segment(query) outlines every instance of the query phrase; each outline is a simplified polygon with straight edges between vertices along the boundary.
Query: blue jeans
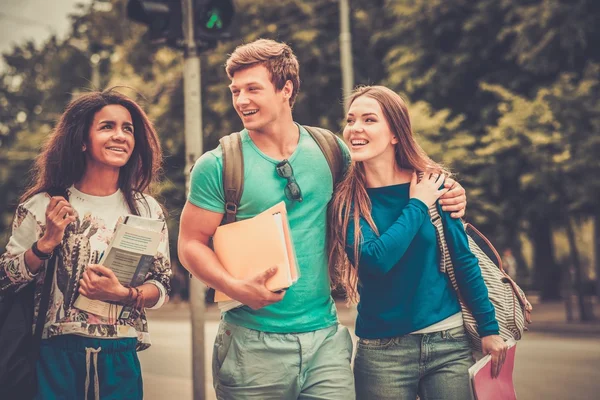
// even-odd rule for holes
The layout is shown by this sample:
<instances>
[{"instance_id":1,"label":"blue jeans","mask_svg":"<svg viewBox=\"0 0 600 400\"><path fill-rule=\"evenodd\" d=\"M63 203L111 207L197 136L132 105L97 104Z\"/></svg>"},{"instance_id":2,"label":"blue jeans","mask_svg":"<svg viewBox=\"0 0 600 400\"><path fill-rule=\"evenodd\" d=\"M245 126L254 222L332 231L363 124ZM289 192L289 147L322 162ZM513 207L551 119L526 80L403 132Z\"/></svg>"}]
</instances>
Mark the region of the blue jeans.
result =
<instances>
[{"instance_id":1,"label":"blue jeans","mask_svg":"<svg viewBox=\"0 0 600 400\"><path fill-rule=\"evenodd\" d=\"M290 334L268 333L252 330L228 323L222 320L216 337L213 354L213 373L215 390L218 399L227 400L245 399L252 400L289 400L296 399L355 400L353 376L351 369L352 341L347 328L341 325L337 325L311 332Z\"/></svg>"},{"instance_id":2,"label":"blue jeans","mask_svg":"<svg viewBox=\"0 0 600 400\"><path fill-rule=\"evenodd\" d=\"M418 394L421 400L471 400L471 393L468 369L473 363L469 342L463 326L443 331L427 334L419 334L381 339L359 339L354 364L354 370L357 400L375 400L400 399L415 400Z\"/></svg>"}]
</instances>

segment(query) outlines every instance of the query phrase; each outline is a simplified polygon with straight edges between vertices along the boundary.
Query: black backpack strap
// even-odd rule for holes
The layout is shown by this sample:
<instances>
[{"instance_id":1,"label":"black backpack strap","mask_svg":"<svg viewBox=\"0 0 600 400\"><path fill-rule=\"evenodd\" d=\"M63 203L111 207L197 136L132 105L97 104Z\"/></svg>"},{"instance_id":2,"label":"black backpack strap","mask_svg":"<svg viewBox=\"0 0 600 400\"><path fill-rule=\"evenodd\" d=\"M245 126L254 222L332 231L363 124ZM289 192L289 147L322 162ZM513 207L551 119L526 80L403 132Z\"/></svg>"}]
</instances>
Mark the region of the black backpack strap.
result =
<instances>
[{"instance_id":1,"label":"black backpack strap","mask_svg":"<svg viewBox=\"0 0 600 400\"><path fill-rule=\"evenodd\" d=\"M235 132L231 134L223 137L220 140L223 156L223 186L225 198L225 213L224 224L235 222L238 209L243 191L244 165L243 159L241 137L240 132Z\"/></svg>"},{"instance_id":2,"label":"black backpack strap","mask_svg":"<svg viewBox=\"0 0 600 400\"><path fill-rule=\"evenodd\" d=\"M56 249L47 264L43 287L41 296L39 306L32 343L32 350L31 355L33 360L36 361L39 355L42 335L50 302L50 296L52 283L55 271L56 270L57 256L58 251Z\"/></svg>"},{"instance_id":3,"label":"black backpack strap","mask_svg":"<svg viewBox=\"0 0 600 400\"><path fill-rule=\"evenodd\" d=\"M313 139L317 142L327 161L331 171L335 187L343 177L344 165L343 155L338 141L334 134L331 131L321 128L309 126L304 126Z\"/></svg>"},{"instance_id":4,"label":"black backpack strap","mask_svg":"<svg viewBox=\"0 0 600 400\"><path fill-rule=\"evenodd\" d=\"M32 360L36 361L39 355L42 336L50 301L50 297L52 284L55 273L59 250L55 250L52 256L48 262L46 269L42 291L39 306L37 318L35 324L35 331L32 340L32 350L31 352ZM47 191L52 196L63 196L68 202L69 198L67 190L62 188L52 188Z\"/></svg>"}]
</instances>

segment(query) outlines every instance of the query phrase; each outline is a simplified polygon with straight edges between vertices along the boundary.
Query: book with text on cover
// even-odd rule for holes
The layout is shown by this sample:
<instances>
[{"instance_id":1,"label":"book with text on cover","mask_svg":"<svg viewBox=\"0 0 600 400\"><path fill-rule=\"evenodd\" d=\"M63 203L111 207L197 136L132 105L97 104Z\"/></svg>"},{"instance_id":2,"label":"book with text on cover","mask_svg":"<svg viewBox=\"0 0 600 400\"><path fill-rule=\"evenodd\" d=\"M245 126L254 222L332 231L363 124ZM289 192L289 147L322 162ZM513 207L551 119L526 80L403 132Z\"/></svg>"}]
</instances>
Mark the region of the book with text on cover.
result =
<instances>
[{"instance_id":1,"label":"book with text on cover","mask_svg":"<svg viewBox=\"0 0 600 400\"><path fill-rule=\"evenodd\" d=\"M128 215L116 228L110 243L98 263L112 270L121 284L125 286L137 287L143 284L146 276L152 265L157 252L165 222L158 219L154 219L132 215ZM74 303L74 307L108 319L111 303L98 300L92 300L79 294ZM132 310L132 306L117 305L116 314L119 319L128 319Z\"/></svg>"},{"instance_id":2,"label":"book with text on cover","mask_svg":"<svg viewBox=\"0 0 600 400\"><path fill-rule=\"evenodd\" d=\"M267 281L266 285L269 290L276 291L288 288L298 280L297 262L292 240L284 201L251 218L224 225L218 227L213 237L213 248L218 258L228 273L239 279L246 279L251 278L274 266L278 267L277 273ZM219 303L219 308L223 311L242 305L219 291L215 291L214 301Z\"/></svg>"},{"instance_id":3,"label":"book with text on cover","mask_svg":"<svg viewBox=\"0 0 600 400\"><path fill-rule=\"evenodd\" d=\"M469 373L473 392L475 400L516 400L516 394L514 386L513 377L516 349L516 341L513 339L507 341L508 348L505 361L497 378L492 378L491 371L491 355L486 355L469 369Z\"/></svg>"}]
</instances>

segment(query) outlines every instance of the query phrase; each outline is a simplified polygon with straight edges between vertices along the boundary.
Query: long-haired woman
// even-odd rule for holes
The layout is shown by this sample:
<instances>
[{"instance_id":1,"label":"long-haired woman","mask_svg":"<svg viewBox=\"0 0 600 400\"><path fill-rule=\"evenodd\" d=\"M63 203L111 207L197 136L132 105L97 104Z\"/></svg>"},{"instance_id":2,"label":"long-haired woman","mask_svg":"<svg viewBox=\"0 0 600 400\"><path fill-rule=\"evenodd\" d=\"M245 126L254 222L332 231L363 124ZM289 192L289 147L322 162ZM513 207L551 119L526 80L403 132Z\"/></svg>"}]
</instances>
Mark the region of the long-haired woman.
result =
<instances>
[{"instance_id":1,"label":"long-haired woman","mask_svg":"<svg viewBox=\"0 0 600 400\"><path fill-rule=\"evenodd\" d=\"M382 86L358 87L351 97L344 137L350 149L353 162L352 168L336 190L332 206L331 237L331 275L335 283L343 285L351 300L359 300L355 334L359 337L354 367L356 392L358 399L425 399L451 399L462 400L470 398L469 369L473 362L470 347L464 330L458 298L445 274L438 269L439 255L435 229L430 220L428 210L447 189L441 189L447 171L439 164L430 159L414 139L407 107L396 93ZM476 258L469 249L466 235L460 220L452 218L439 208L462 296L477 320L484 351L492 353L496 370L501 364L506 345L498 335L498 326ZM419 181L418 173L424 173Z\"/></svg>"},{"instance_id":2,"label":"long-haired woman","mask_svg":"<svg viewBox=\"0 0 600 400\"><path fill-rule=\"evenodd\" d=\"M75 99L68 105L37 159L33 169L33 184L23 195L14 220L12 234L5 252L0 258L0 295L6 296L31 284L36 285L34 322L37 315L48 260L53 253L57 254L48 310L45 319L37 368L38 399L56 399L111 398L142 399L142 382L140 366L136 351L146 349L150 344L144 308L159 308L169 296L171 274L167 230L163 230L158 252L143 285L133 288L123 287L110 269L97 264L108 245L116 226L129 214L164 220L164 215L158 202L148 194L150 184L155 181L162 162L160 144L153 126L144 112L134 101L113 89L87 93ZM79 294L91 299L132 305L135 309L128 318L106 318L74 308L74 302ZM68 195L51 197L47 191L62 190Z\"/></svg>"}]
</instances>

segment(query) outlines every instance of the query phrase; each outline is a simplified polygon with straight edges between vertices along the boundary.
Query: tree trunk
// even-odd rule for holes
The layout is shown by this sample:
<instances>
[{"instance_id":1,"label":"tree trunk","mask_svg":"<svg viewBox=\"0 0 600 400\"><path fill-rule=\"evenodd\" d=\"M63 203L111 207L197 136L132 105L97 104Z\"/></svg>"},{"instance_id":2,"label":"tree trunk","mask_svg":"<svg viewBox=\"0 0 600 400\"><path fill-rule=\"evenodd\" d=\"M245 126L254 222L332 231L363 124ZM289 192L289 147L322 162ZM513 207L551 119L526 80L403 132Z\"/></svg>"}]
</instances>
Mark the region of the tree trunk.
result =
<instances>
[{"instance_id":1,"label":"tree trunk","mask_svg":"<svg viewBox=\"0 0 600 400\"><path fill-rule=\"evenodd\" d=\"M531 219L531 236L533 248L533 257L535 282L533 286L541 291L541 300L556 300L560 299L560 283L561 273L560 268L555 259L551 225L547 218Z\"/></svg>"},{"instance_id":2,"label":"tree trunk","mask_svg":"<svg viewBox=\"0 0 600 400\"><path fill-rule=\"evenodd\" d=\"M594 319L593 308L589 306L586 302L583 284L583 272L579 257L574 230L572 224L571 220L567 215L565 222L568 241L569 242L571 263L572 263L575 273L575 280L576 286L580 320L583 321L590 321Z\"/></svg>"},{"instance_id":3,"label":"tree trunk","mask_svg":"<svg viewBox=\"0 0 600 400\"><path fill-rule=\"evenodd\" d=\"M514 279L519 281L522 286L526 281L529 286L530 283L529 270L528 265L523 253L522 247L522 243L518 233L516 233L510 245L516 264L516 271Z\"/></svg>"},{"instance_id":4,"label":"tree trunk","mask_svg":"<svg viewBox=\"0 0 600 400\"><path fill-rule=\"evenodd\" d=\"M594 220L594 253L596 276L596 295L600 301L600 209L597 209Z\"/></svg>"}]
</instances>

